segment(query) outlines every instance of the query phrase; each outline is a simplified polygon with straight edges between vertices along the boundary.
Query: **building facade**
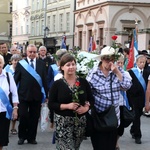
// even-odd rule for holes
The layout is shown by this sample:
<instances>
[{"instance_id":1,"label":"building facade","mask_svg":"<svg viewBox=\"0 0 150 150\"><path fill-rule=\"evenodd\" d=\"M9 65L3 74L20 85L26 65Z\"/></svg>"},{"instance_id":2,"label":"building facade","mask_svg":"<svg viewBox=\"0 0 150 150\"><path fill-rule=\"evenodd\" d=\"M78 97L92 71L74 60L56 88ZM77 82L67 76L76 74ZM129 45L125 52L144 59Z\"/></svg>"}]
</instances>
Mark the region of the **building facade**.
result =
<instances>
[{"instance_id":1,"label":"building facade","mask_svg":"<svg viewBox=\"0 0 150 150\"><path fill-rule=\"evenodd\" d=\"M141 50L147 49L149 44L150 44L150 17L149 13L150 5L150 0L125 0L127 1L121 0L110 0L112 1L106 0L76 0L75 22L74 43L75 46L79 46L82 50L88 50L88 48L91 35L96 42L97 44L97 49L100 49L101 46L106 45L111 45L111 36L115 34L119 36L118 37L117 42L122 44L123 45L130 43L132 35L132 31L137 25L139 31L138 36L138 49Z\"/></svg>"},{"instance_id":2,"label":"building facade","mask_svg":"<svg viewBox=\"0 0 150 150\"><path fill-rule=\"evenodd\" d=\"M60 49L60 48L62 41L62 36L66 35L66 41L67 49L71 49L73 48L74 34L74 14L75 4L75 0L48 0L47 3L46 23L46 25L49 29L49 32L48 37L52 37L55 38L55 44L56 49Z\"/></svg>"},{"instance_id":3,"label":"building facade","mask_svg":"<svg viewBox=\"0 0 150 150\"><path fill-rule=\"evenodd\" d=\"M22 0L24 1L17 0L13 0L13 10L12 14L13 28L12 43L13 45L17 45L18 47L22 47L28 44L30 32L30 19L31 9L29 0Z\"/></svg>"},{"instance_id":4,"label":"building facade","mask_svg":"<svg viewBox=\"0 0 150 150\"><path fill-rule=\"evenodd\" d=\"M46 27L46 18L47 0L30 0L31 9L30 26L30 32L29 41L30 45L31 43L36 45L38 47L42 45L43 45L44 31L45 25Z\"/></svg>"},{"instance_id":5,"label":"building facade","mask_svg":"<svg viewBox=\"0 0 150 150\"><path fill-rule=\"evenodd\" d=\"M11 43L12 33L12 13L11 15L12 11L12 0L7 0L3 1L0 1L0 42L4 42Z\"/></svg>"}]
</instances>

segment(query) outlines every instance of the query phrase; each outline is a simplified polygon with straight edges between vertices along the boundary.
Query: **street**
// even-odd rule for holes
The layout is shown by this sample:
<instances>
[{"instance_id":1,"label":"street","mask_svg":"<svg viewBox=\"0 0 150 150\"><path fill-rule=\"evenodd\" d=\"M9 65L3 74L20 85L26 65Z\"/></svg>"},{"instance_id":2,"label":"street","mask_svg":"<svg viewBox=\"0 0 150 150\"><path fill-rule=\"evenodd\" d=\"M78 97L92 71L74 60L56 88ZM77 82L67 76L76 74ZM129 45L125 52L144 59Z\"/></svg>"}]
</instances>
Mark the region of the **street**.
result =
<instances>
[{"instance_id":1,"label":"street","mask_svg":"<svg viewBox=\"0 0 150 150\"><path fill-rule=\"evenodd\" d=\"M18 136L16 135L10 135L9 139L10 141L9 145L6 147L4 147L4 150L55 150L55 146L56 145L52 144L52 135L53 131L49 129L46 130L48 131L42 132L41 131L39 127L37 135L37 140L38 144L36 145L27 144L26 140L25 143L23 145L19 145L17 144L18 140ZM125 131L124 135L121 137L119 142L120 146L120 150L150 150L150 118L148 118L144 116L143 115L141 120L142 132L143 135L141 141L142 139L142 144L135 144L134 139L132 139L130 134L129 131L130 127L126 128ZM80 150L92 150L92 146L89 137L86 141L85 139L81 145L81 146Z\"/></svg>"}]
</instances>

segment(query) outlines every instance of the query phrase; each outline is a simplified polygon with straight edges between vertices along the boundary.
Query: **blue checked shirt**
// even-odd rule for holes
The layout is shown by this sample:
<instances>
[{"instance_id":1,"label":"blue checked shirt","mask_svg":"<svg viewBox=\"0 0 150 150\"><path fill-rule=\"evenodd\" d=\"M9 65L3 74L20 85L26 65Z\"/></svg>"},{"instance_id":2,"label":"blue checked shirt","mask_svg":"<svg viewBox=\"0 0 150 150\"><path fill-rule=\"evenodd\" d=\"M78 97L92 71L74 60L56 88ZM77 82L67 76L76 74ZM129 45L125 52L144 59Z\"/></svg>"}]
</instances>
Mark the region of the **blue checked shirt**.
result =
<instances>
[{"instance_id":1,"label":"blue checked shirt","mask_svg":"<svg viewBox=\"0 0 150 150\"><path fill-rule=\"evenodd\" d=\"M115 108L118 119L118 121L120 117L119 104L119 100L121 88L125 89L126 90L130 88L132 84L132 79L128 78L127 79L123 69L121 68L119 68L123 76L122 81L119 81L119 80L115 74L110 71L108 76L106 77L100 69L99 67L95 67L89 72L86 78L90 85L92 90L93 95L95 99L95 106L97 111L100 112L104 111L105 110L113 103L114 103ZM113 101L112 103L111 94L110 82L112 79L112 89L113 97ZM111 80L110 76L111 78L110 73L112 73L112 78ZM118 124L120 122L119 120Z\"/></svg>"}]
</instances>

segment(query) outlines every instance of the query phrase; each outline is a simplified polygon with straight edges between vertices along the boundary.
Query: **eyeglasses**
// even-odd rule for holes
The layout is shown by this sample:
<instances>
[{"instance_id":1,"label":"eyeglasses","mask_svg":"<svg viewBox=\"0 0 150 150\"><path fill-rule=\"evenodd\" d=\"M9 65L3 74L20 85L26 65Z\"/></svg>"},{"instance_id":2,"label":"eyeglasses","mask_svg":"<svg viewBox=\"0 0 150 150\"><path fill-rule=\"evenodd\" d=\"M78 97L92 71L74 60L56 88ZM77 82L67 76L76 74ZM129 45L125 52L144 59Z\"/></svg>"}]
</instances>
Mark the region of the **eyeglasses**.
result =
<instances>
[{"instance_id":1,"label":"eyeglasses","mask_svg":"<svg viewBox=\"0 0 150 150\"><path fill-rule=\"evenodd\" d=\"M101 58L106 61L108 62L113 61L114 61L114 57L112 56L105 56Z\"/></svg>"},{"instance_id":2,"label":"eyeglasses","mask_svg":"<svg viewBox=\"0 0 150 150\"><path fill-rule=\"evenodd\" d=\"M29 51L29 53L34 53L35 55L36 51Z\"/></svg>"}]
</instances>

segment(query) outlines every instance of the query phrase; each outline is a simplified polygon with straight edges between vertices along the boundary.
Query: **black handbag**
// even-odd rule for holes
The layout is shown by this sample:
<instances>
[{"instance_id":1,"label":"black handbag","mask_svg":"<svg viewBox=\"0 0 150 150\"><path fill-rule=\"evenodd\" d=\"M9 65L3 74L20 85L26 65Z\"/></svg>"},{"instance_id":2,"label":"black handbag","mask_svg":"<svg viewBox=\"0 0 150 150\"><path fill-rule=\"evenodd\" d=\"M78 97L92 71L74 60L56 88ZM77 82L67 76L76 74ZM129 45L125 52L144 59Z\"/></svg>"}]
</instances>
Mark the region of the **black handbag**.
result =
<instances>
[{"instance_id":1,"label":"black handbag","mask_svg":"<svg viewBox=\"0 0 150 150\"><path fill-rule=\"evenodd\" d=\"M117 129L118 124L118 120L116 115L115 108L112 104L111 106L104 111L100 113L99 113L94 109L92 109L93 124L94 128L97 131L101 131L99 132L106 131L104 132L109 131L107 132Z\"/></svg>"},{"instance_id":2,"label":"black handbag","mask_svg":"<svg viewBox=\"0 0 150 150\"><path fill-rule=\"evenodd\" d=\"M133 121L135 116L135 112L133 110L129 110L126 106L123 106L122 109L123 118L122 116L123 122L123 124L125 128L129 126Z\"/></svg>"},{"instance_id":3,"label":"black handbag","mask_svg":"<svg viewBox=\"0 0 150 150\"><path fill-rule=\"evenodd\" d=\"M101 131L99 132L106 131L104 132L109 131L116 130L118 125L118 120L116 115L115 108L113 104L114 104L113 100L112 89L112 80L111 80L110 84L111 90L111 95L112 105L104 111L100 113L97 112L95 108L92 108L91 110L91 114L93 118L93 123L94 129L97 131ZM111 77L112 79L112 74L111 73Z\"/></svg>"}]
</instances>

